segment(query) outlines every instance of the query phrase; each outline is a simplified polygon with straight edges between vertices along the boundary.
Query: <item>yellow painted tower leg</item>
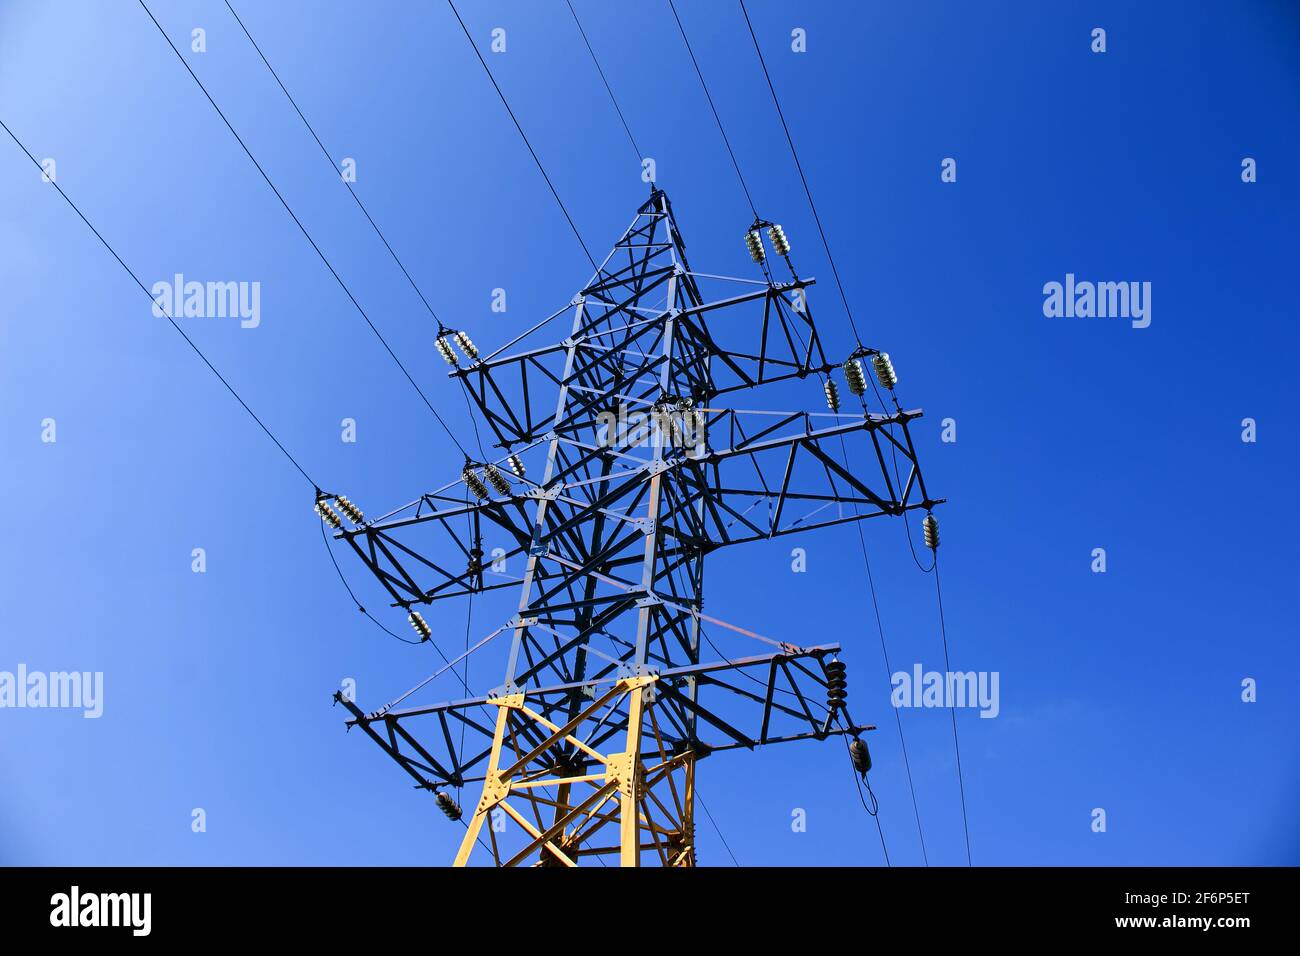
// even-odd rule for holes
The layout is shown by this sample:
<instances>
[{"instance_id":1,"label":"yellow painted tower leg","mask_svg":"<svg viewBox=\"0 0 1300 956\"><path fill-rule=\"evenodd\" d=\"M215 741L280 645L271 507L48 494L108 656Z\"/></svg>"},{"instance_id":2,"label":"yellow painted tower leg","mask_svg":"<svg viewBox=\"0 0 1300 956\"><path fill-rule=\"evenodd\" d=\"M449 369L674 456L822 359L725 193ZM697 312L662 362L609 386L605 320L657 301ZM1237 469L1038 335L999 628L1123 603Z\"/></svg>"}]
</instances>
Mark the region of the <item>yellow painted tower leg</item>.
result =
<instances>
[{"instance_id":1,"label":"yellow painted tower leg","mask_svg":"<svg viewBox=\"0 0 1300 956\"><path fill-rule=\"evenodd\" d=\"M620 821L621 835L621 867L640 867L640 816L639 805L642 777L640 755L641 731L645 690L639 687L630 693L626 751L618 756L624 759L619 762Z\"/></svg>"},{"instance_id":2,"label":"yellow painted tower leg","mask_svg":"<svg viewBox=\"0 0 1300 956\"><path fill-rule=\"evenodd\" d=\"M652 848L662 851L662 840L670 831L652 820L645 803L649 790L642 758L643 724L650 709L645 694L657 677L649 675L621 679L561 726L527 705L523 693L494 698L487 703L498 707L492 749L480 797L453 865L466 866L484 825L498 808L528 836L523 848L503 855L494 836L492 850L498 865L515 866L541 852L543 861L575 865L581 852L619 852L622 866L639 866L643 848L643 830L648 833ZM600 712L626 694L628 704L624 751L602 755L583 742L579 728L591 721L604 719ZM557 746L566 743L582 751L600 766L600 772L568 777L534 769L534 762ZM590 849L591 835L615 819L615 814L601 815L601 805L617 797L619 843L606 849ZM549 825L529 820L509 801L517 799L537 814L543 805L554 810ZM509 720L512 712L531 729L527 748L519 749L519 737ZM654 783L681 766L681 757L658 765ZM575 804L570 788L575 783L593 786L594 792ZM562 791L558 801L538 800L538 789L553 785Z\"/></svg>"},{"instance_id":3,"label":"yellow painted tower leg","mask_svg":"<svg viewBox=\"0 0 1300 956\"><path fill-rule=\"evenodd\" d=\"M515 704L515 698L499 698L494 701L498 707L492 750L481 797L469 824L453 865L457 867L465 867L484 822L489 816L499 799L495 794L500 757L510 707ZM517 699L521 704L522 694Z\"/></svg>"}]
</instances>

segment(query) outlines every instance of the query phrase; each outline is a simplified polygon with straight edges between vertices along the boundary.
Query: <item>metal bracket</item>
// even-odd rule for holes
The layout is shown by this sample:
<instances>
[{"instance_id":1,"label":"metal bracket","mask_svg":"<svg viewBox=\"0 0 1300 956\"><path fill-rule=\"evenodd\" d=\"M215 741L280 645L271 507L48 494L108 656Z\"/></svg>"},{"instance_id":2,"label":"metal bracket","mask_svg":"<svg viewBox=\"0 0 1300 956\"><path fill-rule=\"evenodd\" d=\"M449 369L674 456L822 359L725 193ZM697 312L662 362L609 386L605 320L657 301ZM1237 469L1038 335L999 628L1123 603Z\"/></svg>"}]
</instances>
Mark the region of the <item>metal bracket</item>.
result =
<instances>
[{"instance_id":1,"label":"metal bracket","mask_svg":"<svg viewBox=\"0 0 1300 956\"><path fill-rule=\"evenodd\" d=\"M606 755L606 779L617 783L619 792L629 796L634 794L638 775L640 768L639 754L627 752Z\"/></svg>"},{"instance_id":2,"label":"metal bracket","mask_svg":"<svg viewBox=\"0 0 1300 956\"><path fill-rule=\"evenodd\" d=\"M484 789L479 804L478 812L486 812L500 803L509 795L510 787L508 782L498 777L490 777L484 781Z\"/></svg>"}]
</instances>

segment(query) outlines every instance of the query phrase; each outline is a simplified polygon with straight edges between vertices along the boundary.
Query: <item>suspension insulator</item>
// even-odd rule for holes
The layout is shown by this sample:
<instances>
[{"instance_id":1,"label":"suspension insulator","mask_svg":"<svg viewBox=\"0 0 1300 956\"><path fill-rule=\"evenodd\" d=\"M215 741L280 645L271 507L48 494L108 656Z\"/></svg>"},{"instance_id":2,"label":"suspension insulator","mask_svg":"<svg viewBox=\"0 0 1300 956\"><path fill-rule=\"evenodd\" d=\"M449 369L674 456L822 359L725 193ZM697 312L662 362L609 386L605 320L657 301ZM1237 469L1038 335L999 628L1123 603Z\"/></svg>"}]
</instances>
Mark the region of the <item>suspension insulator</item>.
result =
<instances>
[{"instance_id":1,"label":"suspension insulator","mask_svg":"<svg viewBox=\"0 0 1300 956\"><path fill-rule=\"evenodd\" d=\"M462 479L468 488L475 497L481 500L486 500L489 496L488 488L478 474L471 465L467 464L462 471Z\"/></svg>"},{"instance_id":2,"label":"suspension insulator","mask_svg":"<svg viewBox=\"0 0 1300 956\"><path fill-rule=\"evenodd\" d=\"M768 229L768 235L777 254L784 257L789 255L791 248L790 244L781 225L777 224L771 224Z\"/></svg>"},{"instance_id":3,"label":"suspension insulator","mask_svg":"<svg viewBox=\"0 0 1300 956\"><path fill-rule=\"evenodd\" d=\"M520 458L516 455L511 455L507 460L507 464L516 477L520 479L524 478L526 471L524 464Z\"/></svg>"},{"instance_id":4,"label":"suspension insulator","mask_svg":"<svg viewBox=\"0 0 1300 956\"><path fill-rule=\"evenodd\" d=\"M833 379L828 377L824 383L824 391L828 408L833 412L838 412L840 405L838 390L837 386Z\"/></svg>"},{"instance_id":5,"label":"suspension insulator","mask_svg":"<svg viewBox=\"0 0 1300 956\"><path fill-rule=\"evenodd\" d=\"M898 379L892 363L888 354L880 351L872 357L872 366L880 383L885 389L892 390L897 385Z\"/></svg>"},{"instance_id":6,"label":"suspension insulator","mask_svg":"<svg viewBox=\"0 0 1300 956\"><path fill-rule=\"evenodd\" d=\"M447 340L445 336L439 335L435 340L435 344L438 351L449 366L454 367L458 367L458 359L451 345Z\"/></svg>"},{"instance_id":7,"label":"suspension insulator","mask_svg":"<svg viewBox=\"0 0 1300 956\"><path fill-rule=\"evenodd\" d=\"M342 522L339 516L324 499L316 501L314 508L323 521L331 527L337 530L341 528Z\"/></svg>"},{"instance_id":8,"label":"suspension insulator","mask_svg":"<svg viewBox=\"0 0 1300 956\"><path fill-rule=\"evenodd\" d=\"M484 473L488 481L497 492L502 495L509 495L511 491L509 482L496 467L495 465L489 463L484 466Z\"/></svg>"},{"instance_id":9,"label":"suspension insulator","mask_svg":"<svg viewBox=\"0 0 1300 956\"><path fill-rule=\"evenodd\" d=\"M407 617L412 627L421 638L422 642L431 639L431 629L419 611L411 611Z\"/></svg>"},{"instance_id":10,"label":"suspension insulator","mask_svg":"<svg viewBox=\"0 0 1300 956\"><path fill-rule=\"evenodd\" d=\"M437 802L439 807L448 818L453 821L459 821L462 816L462 812L461 808L450 795L442 791L435 792Z\"/></svg>"},{"instance_id":11,"label":"suspension insulator","mask_svg":"<svg viewBox=\"0 0 1300 956\"><path fill-rule=\"evenodd\" d=\"M865 374L860 361L856 358L849 358L842 366L849 389L853 395L862 396L866 389L866 381Z\"/></svg>"},{"instance_id":12,"label":"suspension insulator","mask_svg":"<svg viewBox=\"0 0 1300 956\"><path fill-rule=\"evenodd\" d=\"M340 511L355 525L360 525L364 523L364 515L359 508L344 496L340 495L335 498L335 503Z\"/></svg>"},{"instance_id":13,"label":"suspension insulator","mask_svg":"<svg viewBox=\"0 0 1300 956\"><path fill-rule=\"evenodd\" d=\"M924 542L926 547L932 550L936 550L940 543L939 529L937 519L931 514L927 514L923 521L923 528Z\"/></svg>"},{"instance_id":14,"label":"suspension insulator","mask_svg":"<svg viewBox=\"0 0 1300 956\"><path fill-rule=\"evenodd\" d=\"M865 742L856 737L849 743L849 751L853 767L859 775L866 775L872 768L872 762L869 750Z\"/></svg>"},{"instance_id":15,"label":"suspension insulator","mask_svg":"<svg viewBox=\"0 0 1300 956\"><path fill-rule=\"evenodd\" d=\"M763 246L760 232L757 229L746 232L745 237L745 242L752 260L756 263L762 263L765 258L765 252Z\"/></svg>"},{"instance_id":16,"label":"suspension insulator","mask_svg":"<svg viewBox=\"0 0 1300 956\"><path fill-rule=\"evenodd\" d=\"M455 340L469 361L473 362L478 359L479 353L476 347L468 335L462 331L458 331L454 333Z\"/></svg>"},{"instance_id":17,"label":"suspension insulator","mask_svg":"<svg viewBox=\"0 0 1300 956\"><path fill-rule=\"evenodd\" d=\"M827 683L827 705L830 710L834 711L844 708L847 695L846 665L840 661L832 661L825 664L825 671Z\"/></svg>"}]
</instances>

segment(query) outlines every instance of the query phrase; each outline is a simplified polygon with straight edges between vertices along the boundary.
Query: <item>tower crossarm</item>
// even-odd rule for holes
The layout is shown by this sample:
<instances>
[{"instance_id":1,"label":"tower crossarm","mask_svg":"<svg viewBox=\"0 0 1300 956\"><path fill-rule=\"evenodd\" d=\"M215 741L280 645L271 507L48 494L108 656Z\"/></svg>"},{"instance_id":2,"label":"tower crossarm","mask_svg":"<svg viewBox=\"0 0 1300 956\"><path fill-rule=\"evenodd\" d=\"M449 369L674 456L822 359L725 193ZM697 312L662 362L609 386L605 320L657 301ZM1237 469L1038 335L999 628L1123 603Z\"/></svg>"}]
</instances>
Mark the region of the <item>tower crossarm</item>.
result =
<instances>
[{"instance_id":1,"label":"tower crossarm","mask_svg":"<svg viewBox=\"0 0 1300 956\"><path fill-rule=\"evenodd\" d=\"M886 414L840 415L836 414L747 412L733 411L710 412L707 454L681 456L680 463L687 484L703 507L707 538L712 548L764 539L885 515L900 515L910 510L928 510L943 500L929 497L908 425L923 415L919 409Z\"/></svg>"},{"instance_id":2,"label":"tower crossarm","mask_svg":"<svg viewBox=\"0 0 1300 956\"><path fill-rule=\"evenodd\" d=\"M495 575L489 570L493 564L516 560L527 551L529 518L524 508L525 499L504 500L452 505L334 533L336 538L342 538L390 596L393 606L405 607L478 592L518 586L518 579ZM497 552L485 555L483 546L486 533Z\"/></svg>"},{"instance_id":3,"label":"tower crossarm","mask_svg":"<svg viewBox=\"0 0 1300 956\"><path fill-rule=\"evenodd\" d=\"M358 529L339 532L400 607L514 585L519 579L488 568L513 566L533 549L567 556L581 572L566 579L564 585L598 567L608 571L639 561L639 553L620 561L619 552L642 537L649 525L635 510L653 476L671 471L680 481L680 495L669 484L658 522L669 538L683 547L715 548L930 507L941 502L928 495L908 427L922 411L854 415L703 409L707 438L699 445L657 457L626 442L614 448L557 440L555 478L544 488L521 479L511 495L470 502L456 500L449 487L425 496L400 511ZM611 533L592 548L573 535L574 528L599 512ZM551 502L545 522L537 523L541 501ZM657 429L658 441L671 436L671 423Z\"/></svg>"},{"instance_id":4,"label":"tower crossarm","mask_svg":"<svg viewBox=\"0 0 1300 956\"><path fill-rule=\"evenodd\" d=\"M707 397L808 376L830 369L802 294L816 282L813 278L759 285L733 278L748 289L732 296L693 303L688 296L679 307L649 309L638 303L652 301L655 290L675 276L681 296L693 277L678 265L641 276L643 283L624 300L608 300L589 290L575 299L575 327L567 339L506 355L493 355L448 373L460 380L501 447L508 449L538 441L549 434L581 437L600 414L617 413L621 405L652 402L661 390L668 366L676 377L712 378ZM674 351L667 354L661 349L668 320L675 325ZM557 388L563 399L558 412L554 403ZM716 363L710 376L706 370L711 358Z\"/></svg>"},{"instance_id":5,"label":"tower crossarm","mask_svg":"<svg viewBox=\"0 0 1300 956\"><path fill-rule=\"evenodd\" d=\"M659 717L657 739L643 740L644 755L652 760L661 746L665 755L690 751L697 757L713 753L874 730L875 726L854 724L845 705L837 708L838 717L831 719L826 665L841 649L835 643L649 671ZM494 706L508 695L497 693L430 705L366 712L340 692L335 698L351 714L346 726L360 728L422 787L432 789L483 780L492 743ZM522 752L533 749L523 767L532 775L568 774L597 762L591 755L627 730L627 713L616 706L605 708L545 747L547 723L557 728L565 723L575 701L587 705L604 697L628 675L616 670L585 681L548 685L519 694L531 716L515 729ZM704 687L710 690L701 704L697 691Z\"/></svg>"}]
</instances>

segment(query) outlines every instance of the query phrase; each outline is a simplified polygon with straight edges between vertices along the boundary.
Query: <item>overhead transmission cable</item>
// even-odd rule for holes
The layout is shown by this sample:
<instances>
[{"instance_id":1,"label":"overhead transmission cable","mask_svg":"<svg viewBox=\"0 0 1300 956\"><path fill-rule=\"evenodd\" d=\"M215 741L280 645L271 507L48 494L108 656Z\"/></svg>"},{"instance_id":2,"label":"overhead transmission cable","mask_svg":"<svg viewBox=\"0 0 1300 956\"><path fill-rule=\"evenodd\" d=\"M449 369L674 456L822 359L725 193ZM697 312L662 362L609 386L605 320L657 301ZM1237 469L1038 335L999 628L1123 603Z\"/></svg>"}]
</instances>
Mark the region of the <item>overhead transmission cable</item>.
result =
<instances>
[{"instance_id":1,"label":"overhead transmission cable","mask_svg":"<svg viewBox=\"0 0 1300 956\"><path fill-rule=\"evenodd\" d=\"M227 8L318 146L333 173L338 173L333 157L265 54L229 0L224 0ZM439 329L440 335L445 329L443 323L426 296L349 180L344 177L343 182L353 199ZM466 400L470 421L475 433L475 439L481 456L486 457L472 408L469 403L468 387L463 376L456 376L459 386Z\"/></svg>"},{"instance_id":2,"label":"overhead transmission cable","mask_svg":"<svg viewBox=\"0 0 1300 956\"><path fill-rule=\"evenodd\" d=\"M803 186L843 304L857 343L860 348L862 343L831 249L793 140L753 27L743 0L738 0L752 42L766 81L770 94ZM968 818L964 788L964 777L961 765L956 719L955 707L950 707L959 784L968 866L972 862L970 846ZM906 524L906 515L903 515L912 556L921 569L934 571L936 578L936 589L945 656L945 666L950 671L946 633L946 625L944 621L941 590L939 586L937 548L934 554L934 563L929 570L921 566L911 542L910 528ZM869 581L871 581L871 573L860 526L858 530ZM914 788L912 795L920 835L920 821ZM900 718L899 723L900 741L903 745L905 764L907 759ZM882 651L885 650L883 627L881 627ZM876 600L873 580L871 589L874 605ZM908 764L909 787L912 785L910 769ZM897 474L896 451L894 457L894 467ZM876 605L877 620L880 621L878 605ZM924 840L922 835L923 856L925 855ZM877 398L881 397L876 389Z\"/></svg>"},{"instance_id":3,"label":"overhead transmission cable","mask_svg":"<svg viewBox=\"0 0 1300 956\"><path fill-rule=\"evenodd\" d=\"M694 799L704 811L706 815L735 866L740 868L741 865L731 849L715 819L705 804L697 789L694 793Z\"/></svg>"},{"instance_id":4,"label":"overhead transmission cable","mask_svg":"<svg viewBox=\"0 0 1300 956\"><path fill-rule=\"evenodd\" d=\"M317 133L245 24L228 0L224 0L227 8L317 144L330 167L334 171L334 160ZM428 312L441 331L443 327L442 321L350 182L345 179L344 183L353 199ZM344 587L360 612L391 637L408 644L422 644L426 641L408 639L394 633L379 621L361 604L342 572L326 540L327 552ZM473 591L470 591L466 619L464 673L460 677L460 684L470 694L468 682L468 665L469 637L472 624ZM465 394L470 421L474 429L480 453L484 453L476 422ZM442 659L450 666L450 661L435 642L429 641ZM459 379L463 393L467 391L463 378Z\"/></svg>"},{"instance_id":5,"label":"overhead transmission cable","mask_svg":"<svg viewBox=\"0 0 1300 956\"><path fill-rule=\"evenodd\" d=\"M884 629L861 521L856 521L855 526L859 541L881 645L886 674L892 688L892 668L890 663ZM894 712L911 800L913 804L918 836L925 865L929 866L928 855L919 810L919 805L910 764L901 718L900 708L891 707ZM844 452L847 461L846 448Z\"/></svg>"},{"instance_id":6,"label":"overhead transmission cable","mask_svg":"<svg viewBox=\"0 0 1300 956\"><path fill-rule=\"evenodd\" d=\"M848 300L806 177L765 61L743 0L739 0L742 13L766 80L767 85L806 195L844 307L858 346L863 344Z\"/></svg>"},{"instance_id":7,"label":"overhead transmission cable","mask_svg":"<svg viewBox=\"0 0 1300 956\"><path fill-rule=\"evenodd\" d=\"M554 198L593 269L598 273L600 268L583 239L574 221L531 143L505 95L468 29L453 0L448 0L448 5L453 13L483 69L490 81Z\"/></svg>"},{"instance_id":8,"label":"overhead transmission cable","mask_svg":"<svg viewBox=\"0 0 1300 956\"><path fill-rule=\"evenodd\" d=\"M325 531L325 526L322 521L320 525L322 538L326 552L329 557L341 583L358 610L373 623L392 638L406 644L417 645L425 642L403 637L391 631L375 618L370 613L361 603L344 575L329 545L328 538Z\"/></svg>"},{"instance_id":9,"label":"overhead transmission cable","mask_svg":"<svg viewBox=\"0 0 1300 956\"><path fill-rule=\"evenodd\" d=\"M727 150L747 201L756 220L760 218L735 154L724 128L718 111L675 6L672 0L667 0L668 4L683 40L720 134Z\"/></svg>"},{"instance_id":10,"label":"overhead transmission cable","mask_svg":"<svg viewBox=\"0 0 1300 956\"><path fill-rule=\"evenodd\" d=\"M358 610L377 627L390 637L403 643L413 645L430 644L447 666L444 670L450 668L453 663L433 640L414 640L397 635L371 614L358 598L343 572L330 547L323 523L321 523L321 533L325 549L341 583ZM461 684L467 694L473 694L465 680L461 679ZM466 677L468 674L468 662L466 662ZM440 670L434 677L443 672ZM467 618L467 630L469 625Z\"/></svg>"},{"instance_id":11,"label":"overhead transmission cable","mask_svg":"<svg viewBox=\"0 0 1300 956\"><path fill-rule=\"evenodd\" d=\"M852 767L856 791L863 809L875 821L886 867L892 868L892 862L889 855L881 822L879 802L871 787L866 773L860 774ZM845 744L847 753L852 761L852 752L851 745L845 735L841 737ZM865 796L870 796L870 805ZM862 792L865 785L866 795Z\"/></svg>"},{"instance_id":12,"label":"overhead transmission cable","mask_svg":"<svg viewBox=\"0 0 1300 956\"><path fill-rule=\"evenodd\" d=\"M240 135L143 0L138 1L161 35L263 178L357 311L457 448L468 457L464 447L438 412L374 323L346 283L288 203Z\"/></svg>"},{"instance_id":13,"label":"overhead transmission cable","mask_svg":"<svg viewBox=\"0 0 1300 956\"><path fill-rule=\"evenodd\" d=\"M264 53L261 47L253 37L245 24L228 0L224 0L227 8L315 141L334 174L339 174L334 159ZM350 181L342 179L353 199L431 316L441 325L437 315L424 294L361 199Z\"/></svg>"},{"instance_id":14,"label":"overhead transmission cable","mask_svg":"<svg viewBox=\"0 0 1300 956\"><path fill-rule=\"evenodd\" d=\"M834 280L857 344L860 349L863 344L825 231L794 143L792 135L782 109L746 7L743 0L738 1L777 114L782 127L831 268ZM913 559L921 570L929 572L920 562L915 551L906 515L903 515L903 521ZM873 377L871 386L883 408L887 407ZM896 450L890 446L895 460L894 465L897 474Z\"/></svg>"},{"instance_id":15,"label":"overhead transmission cable","mask_svg":"<svg viewBox=\"0 0 1300 956\"><path fill-rule=\"evenodd\" d=\"M277 437L174 319L168 310L160 310L167 320L258 426L271 440L282 454L313 488L319 491L319 486L305 470ZM157 307L157 301L150 291L76 204L52 177L47 180L136 284ZM7 124L0 120L0 125L38 170L42 170L41 164Z\"/></svg>"},{"instance_id":16,"label":"overhead transmission cable","mask_svg":"<svg viewBox=\"0 0 1300 956\"><path fill-rule=\"evenodd\" d=\"M742 189L757 222L760 218L756 208L734 151L729 140L701 69L692 49L686 32L672 0L668 0L668 4L675 20L693 65L725 146L730 157ZM877 827L884 857L887 866L891 865L879 813L879 805L872 792L872 799L873 807L869 807L862 795L859 783L858 793L864 808L873 818ZM912 788L912 797L918 825L918 833L921 835L919 813L914 788ZM928 857L925 853L924 839L922 834L921 841L924 856L928 866ZM852 322L852 316L849 312L850 321L856 339L857 335L856 327ZM909 787L913 787L909 764L908 771ZM880 619L878 606L876 604L876 612L878 623ZM901 719L899 723L900 742L902 738ZM764 264L764 274L772 281ZM874 583L872 589L873 603L875 600ZM883 647L883 627L881 628L882 645ZM796 331L802 345L802 336ZM841 296L845 295L841 285ZM888 670L888 660L886 655L886 665ZM863 552L865 559L865 544ZM823 234L823 243L826 240ZM906 761L905 743L904 752ZM845 302L847 312L847 299ZM811 204L811 193L809 199ZM805 181L805 191L807 186ZM791 149L793 145L791 140ZM858 343L861 346L860 339Z\"/></svg>"},{"instance_id":17,"label":"overhead transmission cable","mask_svg":"<svg viewBox=\"0 0 1300 956\"><path fill-rule=\"evenodd\" d=\"M958 736L955 701L950 701L949 709L951 717L961 800L963 825L968 865L972 865L972 859L965 793ZM934 572L937 599L945 661L945 669L948 674L952 673L949 661L948 641L946 635L946 626L938 566L938 552L937 547L934 552Z\"/></svg>"},{"instance_id":18,"label":"overhead transmission cable","mask_svg":"<svg viewBox=\"0 0 1300 956\"><path fill-rule=\"evenodd\" d=\"M419 386L295 213L236 130L163 29L144 1L140 0L143 8L237 141L377 338L402 372L456 447L469 459L468 452ZM226 6L310 133L333 171L334 162L328 150L231 4L226 0ZM350 194L441 331L443 324L426 297L351 184L344 180ZM326 539L325 546L341 582L359 611L389 636L406 643L416 643L395 634L367 610L357 598L342 572ZM471 408L470 417L481 455L483 450ZM442 660L447 661L446 655L435 642L430 642ZM462 392L467 392L463 379L458 379Z\"/></svg>"},{"instance_id":19,"label":"overhead transmission cable","mask_svg":"<svg viewBox=\"0 0 1300 956\"><path fill-rule=\"evenodd\" d=\"M862 527L861 520L855 522L865 572L869 586L869 592L877 625L887 677L892 687L892 666L890 665L882 617ZM913 805L919 841L924 862L928 866L928 853L919 812L919 804L910 765L899 708L893 707L910 795ZM874 806L869 808L863 799L864 809L876 819L887 864L889 859L879 818L879 806L868 784ZM841 456L846 472L850 472L848 448L842 433L839 437ZM806 348L802 333L795 327L795 334L802 348ZM868 413L865 400L860 395L864 415ZM853 504L854 514L858 514L858 506ZM895 472L897 481L897 465L895 460ZM861 788L858 795L862 799Z\"/></svg>"},{"instance_id":20,"label":"overhead transmission cable","mask_svg":"<svg viewBox=\"0 0 1300 956\"><path fill-rule=\"evenodd\" d=\"M567 5L594 65L606 90L636 155L638 164L643 162L643 157L634 137L629 124L620 106L592 45L589 40L571 0L565 0Z\"/></svg>"},{"instance_id":21,"label":"overhead transmission cable","mask_svg":"<svg viewBox=\"0 0 1300 956\"><path fill-rule=\"evenodd\" d=\"M288 461L319 494L320 486L302 467L281 441L269 428L166 310L162 310L165 318L233 397ZM136 274L57 182L51 179L50 183L69 206L142 291L156 304L156 300ZM408 644L418 643L395 634L371 614L360 602L342 572L329 546L322 522L321 531L325 548L343 586L360 612L389 636ZM40 163L4 121L0 119L0 126L40 170ZM446 659L435 643L435 650Z\"/></svg>"},{"instance_id":22,"label":"overhead transmission cable","mask_svg":"<svg viewBox=\"0 0 1300 956\"><path fill-rule=\"evenodd\" d=\"M864 810L872 817L877 828L886 866L892 866L887 847L879 812L879 804L864 775L860 780L855 771L855 786ZM727 663L735 667L735 662L722 653L701 624L700 634L712 649ZM735 672L762 687L767 688L767 684L748 674L743 669L739 669ZM871 797L870 807L862 793L862 787L865 782L867 792ZM773 686L771 691L779 691L790 696L798 697L798 695ZM825 705L821 705L814 701L802 701L806 705L810 703L817 704L821 710L826 711ZM926 849L922 838L923 855ZM908 772L910 786L910 766ZM914 806L915 804L915 794L913 790ZM846 748L849 742L845 738ZM928 867L928 856L925 863ZM906 762L906 750L904 756Z\"/></svg>"},{"instance_id":23,"label":"overhead transmission cable","mask_svg":"<svg viewBox=\"0 0 1300 956\"><path fill-rule=\"evenodd\" d=\"M829 244L812 196L811 191L797 154L792 135L786 122L769 73L762 55L742 0L741 7L753 42L757 53L775 106L813 214L823 245L831 264L837 287L858 346L862 347L861 339L841 280L831 252ZM684 41L705 95L735 170L742 189L757 220L759 218L746 182L716 107L701 69L692 49L683 24L672 0L667 1ZM918 834L922 847L923 857L928 865L928 854L926 850L919 814L919 807L910 770L910 762L907 757L904 737L900 719L898 725L900 736L900 744L903 750L909 785L918 827ZM882 650L885 650L884 634L879 609L864 542L861 542L865 568L867 572L882 643ZM872 814L876 819L879 827L878 805ZM881 831L882 849L884 849L883 829ZM887 670L889 666L886 650L885 659ZM888 863L887 850L885 852Z\"/></svg>"}]
</instances>

